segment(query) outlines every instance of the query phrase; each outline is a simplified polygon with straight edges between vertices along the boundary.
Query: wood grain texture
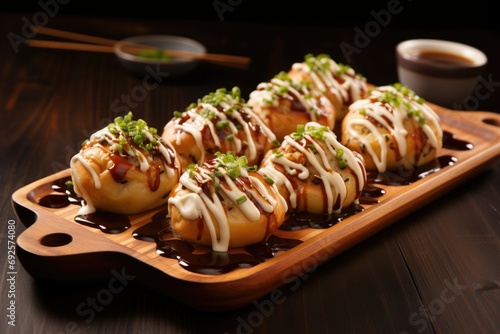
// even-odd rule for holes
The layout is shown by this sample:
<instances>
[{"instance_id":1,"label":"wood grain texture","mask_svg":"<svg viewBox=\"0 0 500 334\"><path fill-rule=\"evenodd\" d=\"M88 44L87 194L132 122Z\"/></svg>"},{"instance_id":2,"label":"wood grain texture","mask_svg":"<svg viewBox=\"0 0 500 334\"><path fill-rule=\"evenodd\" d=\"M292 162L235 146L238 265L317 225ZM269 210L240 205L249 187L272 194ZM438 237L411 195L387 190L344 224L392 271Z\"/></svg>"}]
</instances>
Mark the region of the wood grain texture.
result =
<instances>
[{"instance_id":1,"label":"wood grain texture","mask_svg":"<svg viewBox=\"0 0 500 334\"><path fill-rule=\"evenodd\" d=\"M375 205L363 205L365 210L347 218L326 230L309 228L296 231L277 231L276 236L303 242L290 250L278 253L274 258L250 268L237 269L222 275L197 274L186 270L179 265L177 260L165 258L156 253L156 243L140 241L132 237L132 232L150 221L156 210L130 217L132 228L119 234L106 234L95 228L83 226L74 221L79 206L71 206L61 209L50 209L37 204L39 199L53 192L50 187L51 183L69 176L69 171L65 170L27 185L13 194L13 200L19 212L25 209L36 212L37 218L25 232L18 237L17 242L23 253L24 265L33 276L47 278L55 277L69 279L73 277L92 276L92 259L85 259L87 254L104 253L117 253L137 261L138 267L149 266L157 270L153 278L141 273L139 267L137 274L145 282L170 297L193 308L204 310L224 311L242 307L280 287L298 276L295 269L320 265L387 227L391 224L437 198L474 175L491 167L500 156L500 127L488 123L500 124L500 115L486 112L475 113L473 118L464 112L455 111L432 105L440 116L443 129L453 134L455 138L472 144L473 148L469 150L458 150L444 149L442 155L455 156L458 161L407 186L384 186L385 193ZM71 242L57 247L46 247L40 242L45 236L60 233L71 237ZM79 262L86 262L85 271L72 273L66 270L61 259L68 256L77 257ZM242 251L237 249L229 252Z\"/></svg>"}]
</instances>

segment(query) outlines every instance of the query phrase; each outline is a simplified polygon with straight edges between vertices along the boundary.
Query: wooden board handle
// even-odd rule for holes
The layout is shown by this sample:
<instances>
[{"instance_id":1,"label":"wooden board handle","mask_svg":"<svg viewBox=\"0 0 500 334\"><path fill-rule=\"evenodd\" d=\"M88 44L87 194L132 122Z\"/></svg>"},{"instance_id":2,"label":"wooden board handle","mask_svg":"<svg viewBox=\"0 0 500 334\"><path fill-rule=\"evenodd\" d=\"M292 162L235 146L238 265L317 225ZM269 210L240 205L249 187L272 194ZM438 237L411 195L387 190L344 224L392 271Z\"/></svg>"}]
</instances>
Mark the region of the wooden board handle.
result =
<instances>
[{"instance_id":1,"label":"wooden board handle","mask_svg":"<svg viewBox=\"0 0 500 334\"><path fill-rule=\"evenodd\" d=\"M448 121L452 121L452 125L467 124L467 128L475 127L478 129L482 129L491 130L500 135L500 113L497 113L489 111L472 111L454 110L445 108L435 105L430 104L434 110L438 110L441 117L446 117Z\"/></svg>"},{"instance_id":2,"label":"wooden board handle","mask_svg":"<svg viewBox=\"0 0 500 334\"><path fill-rule=\"evenodd\" d=\"M475 111L477 112L472 112L474 115L474 117L470 117L473 123L474 122L478 122L482 124L486 124L495 127L497 132L500 133L500 114L498 113L489 112L485 111ZM467 117L467 113L471 113L469 112L463 111L464 112L460 112L465 116L463 117Z\"/></svg>"},{"instance_id":3,"label":"wooden board handle","mask_svg":"<svg viewBox=\"0 0 500 334\"><path fill-rule=\"evenodd\" d=\"M119 251L128 252L128 249L119 245L113 245L108 239L101 235L82 228L71 223L64 219L51 214L40 209L37 213L37 221L17 237L17 244L26 251L41 256L49 256L76 255L95 252ZM29 208L24 209L29 211Z\"/></svg>"}]
</instances>

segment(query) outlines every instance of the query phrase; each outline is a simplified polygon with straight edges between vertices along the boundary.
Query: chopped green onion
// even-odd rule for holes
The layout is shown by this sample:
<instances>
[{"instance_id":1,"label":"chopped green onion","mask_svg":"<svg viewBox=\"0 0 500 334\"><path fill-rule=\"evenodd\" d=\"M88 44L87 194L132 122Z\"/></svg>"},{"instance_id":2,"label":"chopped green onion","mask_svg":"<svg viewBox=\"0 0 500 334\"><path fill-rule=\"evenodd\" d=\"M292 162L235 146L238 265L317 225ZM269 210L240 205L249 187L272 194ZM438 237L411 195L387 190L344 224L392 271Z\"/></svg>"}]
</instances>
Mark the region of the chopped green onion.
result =
<instances>
[{"instance_id":1,"label":"chopped green onion","mask_svg":"<svg viewBox=\"0 0 500 334\"><path fill-rule=\"evenodd\" d=\"M247 197L243 195L243 196L240 197L236 199L237 204L241 204L247 200Z\"/></svg>"},{"instance_id":2,"label":"chopped green onion","mask_svg":"<svg viewBox=\"0 0 500 334\"><path fill-rule=\"evenodd\" d=\"M308 144L309 149L313 152L317 152L317 150L314 144Z\"/></svg>"},{"instance_id":3,"label":"chopped green onion","mask_svg":"<svg viewBox=\"0 0 500 334\"><path fill-rule=\"evenodd\" d=\"M340 160L342 157L344 152L343 149L340 148L336 150L336 159Z\"/></svg>"},{"instance_id":4,"label":"chopped green onion","mask_svg":"<svg viewBox=\"0 0 500 334\"><path fill-rule=\"evenodd\" d=\"M275 158L279 158L283 156L283 154L281 153L273 152Z\"/></svg>"},{"instance_id":5,"label":"chopped green onion","mask_svg":"<svg viewBox=\"0 0 500 334\"><path fill-rule=\"evenodd\" d=\"M216 124L216 129L220 130L221 129L227 127L229 127L230 122L226 120L222 121L221 121Z\"/></svg>"},{"instance_id":6,"label":"chopped green onion","mask_svg":"<svg viewBox=\"0 0 500 334\"><path fill-rule=\"evenodd\" d=\"M156 60L163 61L168 61L172 59L172 56L166 53L161 49L157 49L153 50L142 50L137 53L137 56L143 58Z\"/></svg>"},{"instance_id":7,"label":"chopped green onion","mask_svg":"<svg viewBox=\"0 0 500 334\"><path fill-rule=\"evenodd\" d=\"M196 164L190 164L187 166L188 174L189 172L189 177L192 178L194 177L195 173Z\"/></svg>"}]
</instances>

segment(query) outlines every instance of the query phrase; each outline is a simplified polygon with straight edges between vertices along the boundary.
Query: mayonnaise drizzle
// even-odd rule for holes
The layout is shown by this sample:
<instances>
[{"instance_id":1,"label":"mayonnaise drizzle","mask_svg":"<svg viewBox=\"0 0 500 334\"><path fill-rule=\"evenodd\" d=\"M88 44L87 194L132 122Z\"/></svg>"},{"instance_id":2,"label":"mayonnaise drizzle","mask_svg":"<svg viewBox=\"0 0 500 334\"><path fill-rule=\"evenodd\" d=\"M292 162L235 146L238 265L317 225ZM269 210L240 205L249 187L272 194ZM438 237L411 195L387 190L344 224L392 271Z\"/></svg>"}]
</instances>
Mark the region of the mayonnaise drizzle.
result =
<instances>
[{"instance_id":1,"label":"mayonnaise drizzle","mask_svg":"<svg viewBox=\"0 0 500 334\"><path fill-rule=\"evenodd\" d=\"M239 153L242 149L244 143L247 145L245 154L249 160L254 160L262 152L259 152L252 131L250 124L244 118L243 114L249 115L251 119L250 121L256 123L270 142L276 141L276 136L261 119L254 113L250 107L237 101L229 95L225 95L227 100L220 102L220 108L210 103L199 103L197 107L185 111L183 117L188 116L188 119L182 122L174 121L174 127L177 135L176 144L180 146L182 132L189 133L195 140L197 146L202 153L200 164L207 160L201 129L207 126L216 147L220 149L221 145L216 126L219 121L227 121L230 131L234 135L232 143L235 147L235 153ZM209 111L216 120L215 123L212 118L207 118L199 113L204 110ZM232 107L230 117L225 112ZM244 137L239 135L240 131L244 132Z\"/></svg>"},{"instance_id":2,"label":"mayonnaise drizzle","mask_svg":"<svg viewBox=\"0 0 500 334\"><path fill-rule=\"evenodd\" d=\"M72 180L78 187L79 192L75 187L75 193L81 197L85 199L85 204L79 209L78 214L89 214L95 212L96 208L90 199L90 197L85 189L82 185L81 180L78 173L72 173ZM83 165L92 176L94 181L94 185L96 189L101 189L101 184L99 176L89 163L83 156L80 152L70 159L70 168L74 171L74 165L77 160Z\"/></svg>"},{"instance_id":3,"label":"mayonnaise drizzle","mask_svg":"<svg viewBox=\"0 0 500 334\"><path fill-rule=\"evenodd\" d=\"M421 124L418 117L414 112L415 123L420 125L422 129L429 141L431 146L437 148L439 145L438 138L433 130L436 129L442 137L442 131L439 121L439 116L427 105L405 95L400 92L393 86L382 86L372 90L370 96L365 99L359 100L353 103L349 108L350 112L358 112L362 110L366 117L356 118L349 118L349 122L345 125L348 132L349 136L358 140L365 146L376 166L379 172L384 172L387 168L387 154L389 149L388 142L384 137L381 129L387 129L396 141L400 156L405 156L407 151L407 143L406 139L408 132L404 126L404 122L408 117L408 107L420 112L420 117L424 117L425 123ZM356 130L359 126L366 127L374 137L380 149L380 155L377 154L365 135ZM399 96L406 103L400 103L399 107L395 107L394 105L387 102L381 102L377 100L383 97L386 92ZM378 127L369 119L373 119L383 127Z\"/></svg>"},{"instance_id":4,"label":"mayonnaise drizzle","mask_svg":"<svg viewBox=\"0 0 500 334\"><path fill-rule=\"evenodd\" d=\"M203 165L191 171L184 172L180 178L180 184L187 189L177 193L169 198L168 203L175 206L183 217L190 219L202 218L209 231L213 250L223 252L228 250L230 239L229 223L224 206L220 200L216 191L212 191L210 198L202 189L201 185L207 182L212 182L215 169ZM274 197L278 196L286 209L286 202L279 194L275 185L270 186L275 195L269 192L264 184L257 178L253 176L244 168L240 167L240 178L246 178L250 182L237 182L230 177L224 168L218 166L217 171L223 175L217 178L221 183L218 191L224 193L226 200L230 200L238 207L248 220L257 221L261 215L259 207L266 213L272 213L278 203ZM238 199L244 196L248 199L238 204ZM219 229L219 237L216 232L216 225Z\"/></svg>"},{"instance_id":5,"label":"mayonnaise drizzle","mask_svg":"<svg viewBox=\"0 0 500 334\"><path fill-rule=\"evenodd\" d=\"M91 135L88 143L84 146L80 152L73 156L70 162L70 168L75 171L75 161L80 162L93 178L95 189L101 189L101 183L99 175L97 171L93 169L90 163L84 156L84 151L91 146L100 146L104 150L113 150L118 141L119 136L127 137L127 134L117 126L118 134L113 134L109 131L108 127L104 127ZM157 136L158 143L156 147L167 163L165 167L165 171L168 178L175 177L177 170L175 167L171 169L175 162L175 157L174 150L170 143L164 141ZM150 154L148 150L138 148L132 145L124 145L124 152L129 156L137 159L132 159L137 163L140 170L144 173L148 171L151 166L152 160L147 157L143 152L147 152L149 157ZM77 214L89 214L95 212L96 209L83 185L77 172L72 173L73 181L77 186L74 191L85 200L85 205L82 206ZM150 142L156 139L146 126L142 131Z\"/></svg>"},{"instance_id":6,"label":"mayonnaise drizzle","mask_svg":"<svg viewBox=\"0 0 500 334\"><path fill-rule=\"evenodd\" d=\"M327 57L310 57L307 62L296 63L292 65L292 69L309 73L314 85L320 91L324 93L328 91L336 96L336 98L344 104L360 99L367 90L366 84L361 78L357 76L353 68L349 67L342 69L339 64L332 59ZM308 63L312 61L314 65L311 67Z\"/></svg>"},{"instance_id":7,"label":"mayonnaise drizzle","mask_svg":"<svg viewBox=\"0 0 500 334\"><path fill-rule=\"evenodd\" d=\"M289 135L285 137L281 147L290 146L305 155L309 163L317 170L323 183L327 200L327 213L340 212L347 196L347 190L346 185L340 174L335 171L337 160L330 158L336 156L337 148L343 151L342 159L347 161L347 168L349 168L355 173L358 193L363 189L365 181L365 173L362 166L351 150L339 143L335 134L331 131L324 131L326 149L321 145L314 145L314 151L308 146L304 146L298 142ZM290 195L289 200L292 208L297 208L297 194L287 175L296 176L300 179L304 180L310 176L310 172L308 168L302 164L291 161L284 155L278 155L272 154L269 158L271 162L284 166L284 173L279 172L272 164L266 164L259 172L274 179L278 187L285 185ZM318 128L323 127L319 124L314 122L310 122L305 125L305 129ZM319 140L306 133L304 137L307 141L316 142ZM341 199L338 207L334 208L337 197ZM359 199L355 199L356 204Z\"/></svg>"},{"instance_id":8,"label":"mayonnaise drizzle","mask_svg":"<svg viewBox=\"0 0 500 334\"><path fill-rule=\"evenodd\" d=\"M318 100L312 97L312 91L305 85L298 83L297 82L296 87L289 81L280 79L275 77L268 82L263 82L257 85L257 89L251 92L249 96L249 104L253 105L257 104L262 105L271 105L274 107L279 107L279 101L278 96L289 99L298 99L299 101L304 107L309 116L311 121L317 122L319 116L322 112L318 105Z\"/></svg>"}]
</instances>

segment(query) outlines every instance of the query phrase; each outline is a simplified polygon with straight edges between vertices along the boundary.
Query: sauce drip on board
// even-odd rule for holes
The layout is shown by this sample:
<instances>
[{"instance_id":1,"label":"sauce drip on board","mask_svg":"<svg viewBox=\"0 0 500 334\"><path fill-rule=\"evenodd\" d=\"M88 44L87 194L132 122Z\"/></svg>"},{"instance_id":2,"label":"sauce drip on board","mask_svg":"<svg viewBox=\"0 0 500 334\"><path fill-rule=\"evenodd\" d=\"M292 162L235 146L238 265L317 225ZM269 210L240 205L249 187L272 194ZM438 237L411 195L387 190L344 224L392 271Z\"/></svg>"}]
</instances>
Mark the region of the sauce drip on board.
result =
<instances>
[{"instance_id":1,"label":"sauce drip on board","mask_svg":"<svg viewBox=\"0 0 500 334\"><path fill-rule=\"evenodd\" d=\"M110 234L118 234L130 228L131 225L129 217L126 215L120 214L101 211L97 211L89 214L83 214L75 216L75 221L81 224L95 228L99 228L102 232Z\"/></svg>"},{"instance_id":2,"label":"sauce drip on board","mask_svg":"<svg viewBox=\"0 0 500 334\"><path fill-rule=\"evenodd\" d=\"M443 131L443 147L448 149L464 151L473 149L474 145L466 141L458 139L452 133L448 131Z\"/></svg>"},{"instance_id":3,"label":"sauce drip on board","mask_svg":"<svg viewBox=\"0 0 500 334\"><path fill-rule=\"evenodd\" d=\"M182 267L189 271L204 274L221 274L226 273L238 268L248 268L263 262L274 257L276 252L291 249L302 242L298 240L281 238L272 235L266 242L252 245L244 248L245 253L217 252L208 247L194 246L187 242L174 237L171 232L169 219L167 216L167 209L165 208L153 215L151 221L136 229L132 234L135 239L146 241L155 242L157 246L157 253L164 257L176 259Z\"/></svg>"},{"instance_id":4,"label":"sauce drip on board","mask_svg":"<svg viewBox=\"0 0 500 334\"><path fill-rule=\"evenodd\" d=\"M278 251L286 251L300 244L301 240L287 239L271 235L266 242L251 245L244 248L245 253L235 252L218 252L206 247L201 247L206 251L202 253L194 252L198 249L186 241L174 238L162 239L157 240L157 253L164 257L176 259L183 268L189 271L204 274L221 274L229 272L238 268L249 268L273 258Z\"/></svg>"},{"instance_id":5,"label":"sauce drip on board","mask_svg":"<svg viewBox=\"0 0 500 334\"><path fill-rule=\"evenodd\" d=\"M410 169L402 169L396 172L388 171L381 173L368 173L368 183L375 184L382 184L392 186L399 186L411 184L429 175L438 171L447 166L452 166L458 159L452 156L445 155L439 157L434 161L428 164Z\"/></svg>"},{"instance_id":6,"label":"sauce drip on board","mask_svg":"<svg viewBox=\"0 0 500 334\"><path fill-rule=\"evenodd\" d=\"M280 230L291 231L300 230L305 228L324 229L328 228L345 219L350 216L355 215L355 214L364 210L362 206L354 204L346 208L343 208L340 213L324 214L313 214L301 212L299 213L293 213L288 216L284 223L280 226Z\"/></svg>"},{"instance_id":7,"label":"sauce drip on board","mask_svg":"<svg viewBox=\"0 0 500 334\"><path fill-rule=\"evenodd\" d=\"M62 208L70 205L71 204L81 204L82 199L73 191L73 189L67 186L66 182L72 179L69 177L65 177L54 181L51 185L51 189L57 194L49 194L44 196L38 200L38 204L45 207L52 208Z\"/></svg>"},{"instance_id":8,"label":"sauce drip on board","mask_svg":"<svg viewBox=\"0 0 500 334\"><path fill-rule=\"evenodd\" d=\"M189 271L204 274L223 274L238 268L246 268L256 265L274 257L278 251L286 251L300 244L300 240L282 238L272 235L266 242L245 247L242 252L235 254L228 252L215 252L207 247L202 251L187 242L174 237L171 232L166 207L152 216L151 221L133 231L132 236L139 240L156 243L158 254L164 257L177 259L182 267ZM385 190L376 186L378 184L393 186L406 185L410 184L455 163L457 159L453 156L443 155L430 164L402 173L394 173L368 174L368 184L364 187L360 200L360 205L354 205L344 209L341 213L325 215L290 214L279 230L292 231L307 228L325 229L332 226L346 218L364 210L361 204L378 204L378 198L385 194ZM105 233L122 233L131 227L130 218L125 215L98 211L94 214L88 215L79 215L75 216L75 222L98 229ZM84 200L76 194L66 182L72 180L69 176L54 181L50 186L53 192L38 199L37 203L42 206L54 209L62 208L74 204L80 206L84 205ZM443 138L443 147L455 150L466 150L474 148L471 143L458 139L451 133L445 131Z\"/></svg>"}]
</instances>

